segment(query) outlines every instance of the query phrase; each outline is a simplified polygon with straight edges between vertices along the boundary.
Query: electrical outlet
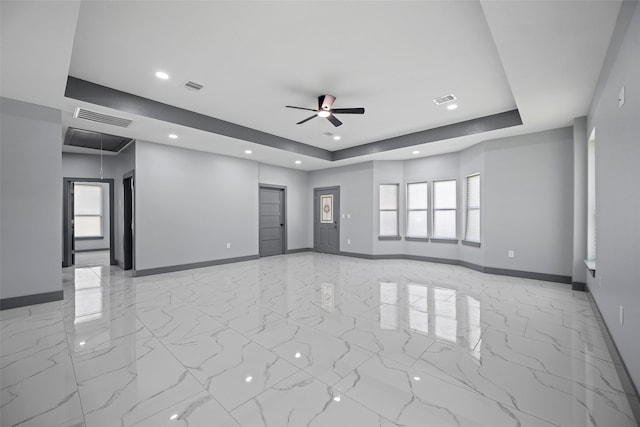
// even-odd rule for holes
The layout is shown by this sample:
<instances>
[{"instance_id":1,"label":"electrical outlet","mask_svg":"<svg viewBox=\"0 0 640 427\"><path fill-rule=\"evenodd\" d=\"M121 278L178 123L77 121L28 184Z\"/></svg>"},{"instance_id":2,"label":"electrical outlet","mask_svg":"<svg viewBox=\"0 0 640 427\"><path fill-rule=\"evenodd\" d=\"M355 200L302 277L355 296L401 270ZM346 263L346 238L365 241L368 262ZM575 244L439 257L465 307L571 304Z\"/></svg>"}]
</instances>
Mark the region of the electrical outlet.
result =
<instances>
[{"instance_id":1,"label":"electrical outlet","mask_svg":"<svg viewBox=\"0 0 640 427\"><path fill-rule=\"evenodd\" d=\"M345 215L344 212L342 215L342 219L345 219Z\"/></svg>"},{"instance_id":2,"label":"electrical outlet","mask_svg":"<svg viewBox=\"0 0 640 427\"><path fill-rule=\"evenodd\" d=\"M350 213L348 213L347 216L348 219L352 218L351 217Z\"/></svg>"},{"instance_id":3,"label":"electrical outlet","mask_svg":"<svg viewBox=\"0 0 640 427\"><path fill-rule=\"evenodd\" d=\"M508 257L510 258L514 258L515 256L515 251L513 250L508 250Z\"/></svg>"},{"instance_id":4,"label":"electrical outlet","mask_svg":"<svg viewBox=\"0 0 640 427\"><path fill-rule=\"evenodd\" d=\"M350 245L351 244L351 240L349 239L347 239L347 244Z\"/></svg>"},{"instance_id":5,"label":"electrical outlet","mask_svg":"<svg viewBox=\"0 0 640 427\"><path fill-rule=\"evenodd\" d=\"M226 243L227 250L228 249L232 248L231 247L231 243Z\"/></svg>"},{"instance_id":6,"label":"electrical outlet","mask_svg":"<svg viewBox=\"0 0 640 427\"><path fill-rule=\"evenodd\" d=\"M623 325L624 323L624 309L623 305L620 305L619 312L619 317L620 325Z\"/></svg>"},{"instance_id":7,"label":"electrical outlet","mask_svg":"<svg viewBox=\"0 0 640 427\"><path fill-rule=\"evenodd\" d=\"M622 86L621 90L620 91L618 100L619 108L622 108L625 102L625 86Z\"/></svg>"}]
</instances>

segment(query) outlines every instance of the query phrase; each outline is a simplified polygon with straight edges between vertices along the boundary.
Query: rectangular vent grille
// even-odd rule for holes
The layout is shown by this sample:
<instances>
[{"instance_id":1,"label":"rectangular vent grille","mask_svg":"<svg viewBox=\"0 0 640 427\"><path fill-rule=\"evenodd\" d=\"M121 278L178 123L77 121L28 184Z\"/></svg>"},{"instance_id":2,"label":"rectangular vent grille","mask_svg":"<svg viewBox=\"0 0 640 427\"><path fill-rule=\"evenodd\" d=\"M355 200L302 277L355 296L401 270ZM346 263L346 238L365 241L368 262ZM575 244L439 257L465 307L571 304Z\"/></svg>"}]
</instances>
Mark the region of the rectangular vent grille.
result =
<instances>
[{"instance_id":1,"label":"rectangular vent grille","mask_svg":"<svg viewBox=\"0 0 640 427\"><path fill-rule=\"evenodd\" d=\"M133 122L132 120L100 113L82 108L77 108L74 113L73 117L111 125L120 127L125 128L129 127Z\"/></svg>"},{"instance_id":2,"label":"rectangular vent grille","mask_svg":"<svg viewBox=\"0 0 640 427\"><path fill-rule=\"evenodd\" d=\"M189 89L198 91L202 89L203 87L203 85L201 85L192 81L187 81L184 86Z\"/></svg>"},{"instance_id":3,"label":"rectangular vent grille","mask_svg":"<svg viewBox=\"0 0 640 427\"><path fill-rule=\"evenodd\" d=\"M448 94L450 95L446 95L436 98L433 100L437 105L441 105L455 100L457 98L452 94Z\"/></svg>"}]
</instances>

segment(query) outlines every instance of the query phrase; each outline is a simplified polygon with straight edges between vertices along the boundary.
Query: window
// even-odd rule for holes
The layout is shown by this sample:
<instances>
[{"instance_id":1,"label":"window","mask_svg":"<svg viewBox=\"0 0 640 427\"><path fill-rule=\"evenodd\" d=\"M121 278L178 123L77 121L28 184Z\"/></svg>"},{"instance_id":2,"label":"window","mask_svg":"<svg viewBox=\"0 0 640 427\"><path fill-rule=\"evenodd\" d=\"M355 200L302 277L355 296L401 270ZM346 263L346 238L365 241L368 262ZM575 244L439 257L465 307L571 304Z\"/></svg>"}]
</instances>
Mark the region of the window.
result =
<instances>
[{"instance_id":1,"label":"window","mask_svg":"<svg viewBox=\"0 0 640 427\"><path fill-rule=\"evenodd\" d=\"M465 219L465 234L464 241L480 243L480 175L477 174L466 177L466 201L465 206L466 210Z\"/></svg>"},{"instance_id":2,"label":"window","mask_svg":"<svg viewBox=\"0 0 640 427\"><path fill-rule=\"evenodd\" d=\"M588 141L587 150L587 202L588 206L587 227L587 259L590 261L596 261L596 192L595 159L596 152L595 135L595 127L591 133Z\"/></svg>"},{"instance_id":3,"label":"window","mask_svg":"<svg viewBox=\"0 0 640 427\"><path fill-rule=\"evenodd\" d=\"M428 185L425 181L420 183L411 183L407 184L407 225L406 236L410 238L428 238L428 230L427 226L428 222Z\"/></svg>"},{"instance_id":4,"label":"window","mask_svg":"<svg viewBox=\"0 0 640 427\"><path fill-rule=\"evenodd\" d=\"M456 191L456 180L443 180L441 181L434 181L433 186L433 233L432 237L436 239L456 239L457 235L456 224L456 210L457 206L456 201L457 196Z\"/></svg>"},{"instance_id":5,"label":"window","mask_svg":"<svg viewBox=\"0 0 640 427\"><path fill-rule=\"evenodd\" d=\"M74 238L84 238L103 237L102 196L102 185L74 183Z\"/></svg>"},{"instance_id":6,"label":"window","mask_svg":"<svg viewBox=\"0 0 640 427\"><path fill-rule=\"evenodd\" d=\"M395 237L399 236L398 229L398 184L382 184L379 188L379 237Z\"/></svg>"}]
</instances>

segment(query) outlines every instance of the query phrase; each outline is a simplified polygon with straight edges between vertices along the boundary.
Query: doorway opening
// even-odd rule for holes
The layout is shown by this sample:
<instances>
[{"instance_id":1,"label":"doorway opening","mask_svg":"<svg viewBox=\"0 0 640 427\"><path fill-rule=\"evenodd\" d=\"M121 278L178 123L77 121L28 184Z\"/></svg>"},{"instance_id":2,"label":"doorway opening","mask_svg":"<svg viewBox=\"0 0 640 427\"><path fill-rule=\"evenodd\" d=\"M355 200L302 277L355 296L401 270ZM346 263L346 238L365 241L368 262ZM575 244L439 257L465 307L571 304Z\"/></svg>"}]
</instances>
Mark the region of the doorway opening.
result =
<instances>
[{"instance_id":1,"label":"doorway opening","mask_svg":"<svg viewBox=\"0 0 640 427\"><path fill-rule=\"evenodd\" d=\"M63 252L62 267L79 266L116 265L115 255L114 204L114 179L86 178L74 178L64 177L63 182Z\"/></svg>"},{"instance_id":2,"label":"doorway opening","mask_svg":"<svg viewBox=\"0 0 640 427\"><path fill-rule=\"evenodd\" d=\"M122 269L126 270L130 270L134 269L134 214L134 179L133 172L123 175L123 261Z\"/></svg>"},{"instance_id":3,"label":"doorway opening","mask_svg":"<svg viewBox=\"0 0 640 427\"><path fill-rule=\"evenodd\" d=\"M340 186L335 187L315 188L314 191L314 250L318 252L337 254L340 249Z\"/></svg>"},{"instance_id":4,"label":"doorway opening","mask_svg":"<svg viewBox=\"0 0 640 427\"><path fill-rule=\"evenodd\" d=\"M263 257L282 254L286 253L287 246L286 207L286 187L280 186L260 185L259 190L259 255Z\"/></svg>"}]
</instances>

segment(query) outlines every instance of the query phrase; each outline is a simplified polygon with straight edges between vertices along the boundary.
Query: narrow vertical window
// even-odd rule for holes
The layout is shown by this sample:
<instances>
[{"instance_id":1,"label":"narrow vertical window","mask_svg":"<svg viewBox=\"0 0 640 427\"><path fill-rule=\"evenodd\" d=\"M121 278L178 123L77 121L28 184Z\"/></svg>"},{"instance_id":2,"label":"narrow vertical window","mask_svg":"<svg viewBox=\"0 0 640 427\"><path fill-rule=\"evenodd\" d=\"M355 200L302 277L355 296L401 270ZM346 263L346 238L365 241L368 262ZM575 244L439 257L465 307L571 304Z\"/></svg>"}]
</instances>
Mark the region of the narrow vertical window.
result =
<instances>
[{"instance_id":1,"label":"narrow vertical window","mask_svg":"<svg viewBox=\"0 0 640 427\"><path fill-rule=\"evenodd\" d=\"M407 223L406 236L410 238L428 238L428 185L425 181L420 183L411 183L407 184Z\"/></svg>"},{"instance_id":2,"label":"narrow vertical window","mask_svg":"<svg viewBox=\"0 0 640 427\"><path fill-rule=\"evenodd\" d=\"M379 188L379 237L396 237L399 235L398 216L398 184L381 184Z\"/></svg>"},{"instance_id":3,"label":"narrow vertical window","mask_svg":"<svg viewBox=\"0 0 640 427\"><path fill-rule=\"evenodd\" d=\"M596 164L596 160L595 127L591 133L588 141L587 152L587 202L588 206L587 213L587 259L590 261L596 261L596 174L595 168Z\"/></svg>"},{"instance_id":4,"label":"narrow vertical window","mask_svg":"<svg viewBox=\"0 0 640 427\"><path fill-rule=\"evenodd\" d=\"M98 238L103 237L103 224L102 187L98 185L74 183L74 238Z\"/></svg>"},{"instance_id":5,"label":"narrow vertical window","mask_svg":"<svg viewBox=\"0 0 640 427\"><path fill-rule=\"evenodd\" d=\"M443 239L452 240L457 238L456 219L457 200L456 185L456 180L442 180L433 182L433 233L432 237L435 239Z\"/></svg>"},{"instance_id":6,"label":"narrow vertical window","mask_svg":"<svg viewBox=\"0 0 640 427\"><path fill-rule=\"evenodd\" d=\"M466 177L465 217L465 235L464 240L468 242L480 243L480 175L477 174Z\"/></svg>"}]
</instances>

